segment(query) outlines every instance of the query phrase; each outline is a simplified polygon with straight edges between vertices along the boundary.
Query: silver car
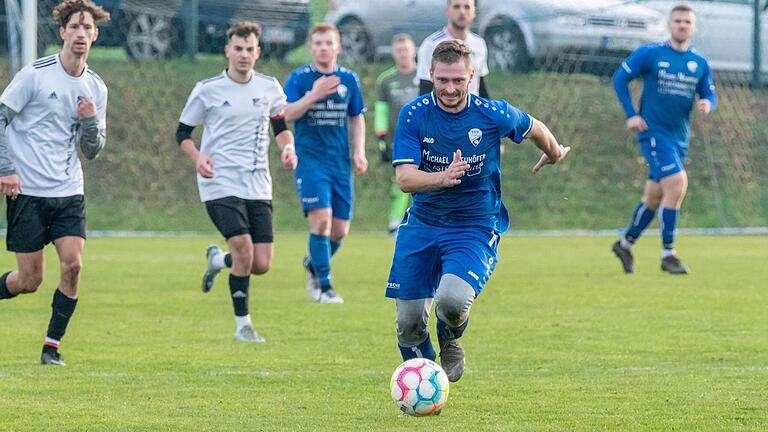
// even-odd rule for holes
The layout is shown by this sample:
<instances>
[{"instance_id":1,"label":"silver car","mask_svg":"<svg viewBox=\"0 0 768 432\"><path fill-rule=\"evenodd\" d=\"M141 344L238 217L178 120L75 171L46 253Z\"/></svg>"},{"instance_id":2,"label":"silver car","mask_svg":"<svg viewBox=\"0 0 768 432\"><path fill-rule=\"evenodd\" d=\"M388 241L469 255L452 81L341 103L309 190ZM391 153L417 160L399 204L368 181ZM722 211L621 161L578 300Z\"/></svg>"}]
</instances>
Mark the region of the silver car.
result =
<instances>
[{"instance_id":1,"label":"silver car","mask_svg":"<svg viewBox=\"0 0 768 432\"><path fill-rule=\"evenodd\" d=\"M753 70L753 0L690 0L686 2L693 7L697 18L697 30L693 38L693 45L703 54L709 58L712 69L716 72L737 72L746 76ZM768 74L768 4L763 4L761 16L762 27L761 42L761 71ZM654 0L642 3L668 16L669 12L679 2L668 0Z\"/></svg>"},{"instance_id":2,"label":"silver car","mask_svg":"<svg viewBox=\"0 0 768 432\"><path fill-rule=\"evenodd\" d=\"M618 0L478 0L478 9L474 30L487 40L490 66L511 71L525 71L538 60L556 56L564 58L617 63L628 53L641 44L665 38L666 32L664 15L647 7ZM445 0L330 0L326 21L336 24L341 32L344 61L361 62L387 54L392 36L399 32L409 32L417 43L433 32L446 25Z\"/></svg>"}]
</instances>

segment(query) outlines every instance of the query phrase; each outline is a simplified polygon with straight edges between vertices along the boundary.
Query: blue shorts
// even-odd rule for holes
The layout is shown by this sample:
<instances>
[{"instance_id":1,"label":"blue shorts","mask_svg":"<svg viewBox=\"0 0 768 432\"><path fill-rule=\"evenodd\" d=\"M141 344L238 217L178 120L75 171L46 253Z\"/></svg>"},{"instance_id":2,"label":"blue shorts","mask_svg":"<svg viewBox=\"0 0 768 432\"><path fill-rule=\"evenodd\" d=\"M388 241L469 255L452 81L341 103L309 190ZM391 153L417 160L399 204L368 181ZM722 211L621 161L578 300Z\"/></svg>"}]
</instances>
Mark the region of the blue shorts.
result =
<instances>
[{"instance_id":1,"label":"blue shorts","mask_svg":"<svg viewBox=\"0 0 768 432\"><path fill-rule=\"evenodd\" d=\"M398 232L393 261L387 285L386 297L407 300L433 298L443 274L452 274L458 276L472 286L476 296L480 294L496 266L499 234L491 229L459 227L440 227L426 224L407 212Z\"/></svg>"},{"instance_id":2,"label":"blue shorts","mask_svg":"<svg viewBox=\"0 0 768 432\"><path fill-rule=\"evenodd\" d=\"M651 137L649 138L640 140L641 150L649 168L648 179L658 182L665 177L681 172L685 170L684 163L688 151L687 147L682 147L668 139L663 137Z\"/></svg>"},{"instance_id":3,"label":"blue shorts","mask_svg":"<svg viewBox=\"0 0 768 432\"><path fill-rule=\"evenodd\" d=\"M327 208L331 208L333 217L345 220L352 220L353 192L353 183L351 174L347 175L331 176L321 171L312 171L296 172L295 177L297 191L305 216L310 210Z\"/></svg>"}]
</instances>

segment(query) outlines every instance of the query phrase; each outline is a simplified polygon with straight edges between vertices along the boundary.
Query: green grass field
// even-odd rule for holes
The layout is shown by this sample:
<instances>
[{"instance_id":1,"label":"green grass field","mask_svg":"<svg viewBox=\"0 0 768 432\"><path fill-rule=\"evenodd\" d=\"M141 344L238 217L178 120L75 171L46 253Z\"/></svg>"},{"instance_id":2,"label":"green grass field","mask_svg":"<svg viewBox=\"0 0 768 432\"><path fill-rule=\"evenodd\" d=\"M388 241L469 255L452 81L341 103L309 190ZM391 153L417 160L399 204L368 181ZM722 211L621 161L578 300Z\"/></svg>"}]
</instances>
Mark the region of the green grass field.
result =
<instances>
[{"instance_id":1,"label":"green grass field","mask_svg":"<svg viewBox=\"0 0 768 432\"><path fill-rule=\"evenodd\" d=\"M266 344L249 345L233 341L234 324L224 276L208 296L198 290L203 250L215 238L93 239L87 243L80 304L61 349L67 368L42 367L36 364L48 319L58 263L49 247L46 278L41 292L0 303L0 431L74 430L319 431L455 430L576 431L617 430L740 431L768 429L768 266L768 237L681 237L677 246L692 275L673 278L658 271L658 238L646 238L636 247L638 274L625 276L610 253L610 238L505 238L501 243L499 267L472 311L472 323L464 339L469 361L466 376L452 388L443 416L423 419L399 417L388 393L389 376L400 361L394 340L394 303L382 296L394 244L383 236L353 233L334 261L334 279L346 305L319 305L306 301L300 264L306 242L304 234L278 235L273 270L266 276L252 278L251 310L257 330L269 340ZM13 255L5 253L0 256L0 269L13 265Z\"/></svg>"}]
</instances>

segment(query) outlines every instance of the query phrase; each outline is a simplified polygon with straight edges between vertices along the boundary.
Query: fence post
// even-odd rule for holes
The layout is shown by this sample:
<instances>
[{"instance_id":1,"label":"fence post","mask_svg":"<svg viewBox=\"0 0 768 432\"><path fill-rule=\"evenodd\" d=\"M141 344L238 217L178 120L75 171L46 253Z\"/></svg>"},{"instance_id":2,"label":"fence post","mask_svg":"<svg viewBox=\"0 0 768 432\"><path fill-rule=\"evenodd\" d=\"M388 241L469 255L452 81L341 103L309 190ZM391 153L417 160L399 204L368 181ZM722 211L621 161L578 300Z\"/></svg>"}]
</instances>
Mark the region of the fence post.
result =
<instances>
[{"instance_id":1,"label":"fence post","mask_svg":"<svg viewBox=\"0 0 768 432\"><path fill-rule=\"evenodd\" d=\"M37 0L22 0L23 12L22 43L22 67L31 63L36 59L37 53Z\"/></svg>"},{"instance_id":2,"label":"fence post","mask_svg":"<svg viewBox=\"0 0 768 432\"><path fill-rule=\"evenodd\" d=\"M186 18L186 28L185 35L186 53L188 60L193 61L195 60L198 49L198 39L199 17L199 0L185 0L187 13L185 14Z\"/></svg>"},{"instance_id":3,"label":"fence post","mask_svg":"<svg viewBox=\"0 0 768 432\"><path fill-rule=\"evenodd\" d=\"M761 24L760 20L761 10L761 0L754 0L754 14L753 37L753 66L752 87L756 89L760 88L762 75L761 62Z\"/></svg>"}]
</instances>

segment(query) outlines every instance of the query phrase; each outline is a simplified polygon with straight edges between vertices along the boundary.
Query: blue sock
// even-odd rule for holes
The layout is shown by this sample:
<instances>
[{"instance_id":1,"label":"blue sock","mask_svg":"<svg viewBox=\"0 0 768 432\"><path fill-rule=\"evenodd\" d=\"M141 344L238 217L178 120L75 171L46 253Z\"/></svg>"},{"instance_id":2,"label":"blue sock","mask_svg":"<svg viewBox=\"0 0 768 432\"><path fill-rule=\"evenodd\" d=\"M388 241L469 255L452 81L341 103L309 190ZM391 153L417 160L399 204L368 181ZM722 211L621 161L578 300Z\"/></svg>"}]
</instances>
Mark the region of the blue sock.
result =
<instances>
[{"instance_id":1,"label":"blue sock","mask_svg":"<svg viewBox=\"0 0 768 432\"><path fill-rule=\"evenodd\" d=\"M437 321L437 331L439 339L448 339L446 340L456 339L461 337L468 326L469 319L468 317L461 326L457 327L449 327L446 322L443 321L438 318Z\"/></svg>"},{"instance_id":2,"label":"blue sock","mask_svg":"<svg viewBox=\"0 0 768 432\"><path fill-rule=\"evenodd\" d=\"M339 242L332 241L331 239L330 244L330 252L331 256L335 255L335 254L342 244L339 240Z\"/></svg>"},{"instance_id":3,"label":"blue sock","mask_svg":"<svg viewBox=\"0 0 768 432\"><path fill-rule=\"evenodd\" d=\"M644 203L640 202L638 204L633 212L632 218L625 234L625 238L631 243L634 243L640 236L653 219L655 215L654 211L646 207Z\"/></svg>"},{"instance_id":4,"label":"blue sock","mask_svg":"<svg viewBox=\"0 0 768 432\"><path fill-rule=\"evenodd\" d=\"M330 259L331 255L330 250L330 238L327 236L323 236L310 233L309 238L309 254L315 274L322 286L330 286Z\"/></svg>"},{"instance_id":5,"label":"blue sock","mask_svg":"<svg viewBox=\"0 0 768 432\"><path fill-rule=\"evenodd\" d=\"M661 229L662 241L664 249L673 249L674 239L679 211L677 209L667 208L661 208L660 215Z\"/></svg>"},{"instance_id":6,"label":"blue sock","mask_svg":"<svg viewBox=\"0 0 768 432\"><path fill-rule=\"evenodd\" d=\"M429 335L426 340L417 346L415 347L404 347L398 344L398 348L400 349L401 355L404 361L415 358L426 358L435 362L437 355L430 340Z\"/></svg>"}]
</instances>

